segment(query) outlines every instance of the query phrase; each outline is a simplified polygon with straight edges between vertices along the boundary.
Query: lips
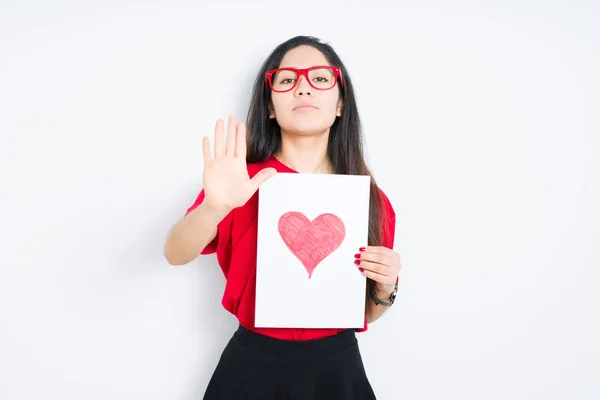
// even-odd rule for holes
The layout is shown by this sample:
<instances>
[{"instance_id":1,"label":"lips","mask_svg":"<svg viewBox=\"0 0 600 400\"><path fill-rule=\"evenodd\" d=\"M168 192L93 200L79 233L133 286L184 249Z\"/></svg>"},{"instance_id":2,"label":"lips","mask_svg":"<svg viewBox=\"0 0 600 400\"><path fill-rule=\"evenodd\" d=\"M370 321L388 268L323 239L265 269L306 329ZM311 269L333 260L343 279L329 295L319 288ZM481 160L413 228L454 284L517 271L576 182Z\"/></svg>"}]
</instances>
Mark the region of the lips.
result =
<instances>
[{"instance_id":1,"label":"lips","mask_svg":"<svg viewBox=\"0 0 600 400\"><path fill-rule=\"evenodd\" d=\"M294 108L294 110L305 110L312 109L316 109L318 108L314 106L309 104L302 104Z\"/></svg>"}]
</instances>

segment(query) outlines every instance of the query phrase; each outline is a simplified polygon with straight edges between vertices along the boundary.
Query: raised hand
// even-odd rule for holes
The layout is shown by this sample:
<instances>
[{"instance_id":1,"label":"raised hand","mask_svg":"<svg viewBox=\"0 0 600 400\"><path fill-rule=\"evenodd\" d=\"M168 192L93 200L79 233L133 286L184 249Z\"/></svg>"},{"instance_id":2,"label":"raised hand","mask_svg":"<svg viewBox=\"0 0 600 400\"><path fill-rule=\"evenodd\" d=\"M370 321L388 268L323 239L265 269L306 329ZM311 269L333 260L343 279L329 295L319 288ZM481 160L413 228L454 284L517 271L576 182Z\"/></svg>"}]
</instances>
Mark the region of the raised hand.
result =
<instances>
[{"instance_id":1,"label":"raised hand","mask_svg":"<svg viewBox=\"0 0 600 400\"><path fill-rule=\"evenodd\" d=\"M216 124L214 136L214 158L211 152L209 138L205 136L202 141L204 163L203 182L205 197L204 201L208 207L216 211L227 212L246 203L259 187L265 181L276 174L276 170L272 168L261 169L251 180L248 174L246 160L246 128L244 123L237 123L234 117L230 116L228 122L228 130L224 144L224 122L219 119Z\"/></svg>"}]
</instances>

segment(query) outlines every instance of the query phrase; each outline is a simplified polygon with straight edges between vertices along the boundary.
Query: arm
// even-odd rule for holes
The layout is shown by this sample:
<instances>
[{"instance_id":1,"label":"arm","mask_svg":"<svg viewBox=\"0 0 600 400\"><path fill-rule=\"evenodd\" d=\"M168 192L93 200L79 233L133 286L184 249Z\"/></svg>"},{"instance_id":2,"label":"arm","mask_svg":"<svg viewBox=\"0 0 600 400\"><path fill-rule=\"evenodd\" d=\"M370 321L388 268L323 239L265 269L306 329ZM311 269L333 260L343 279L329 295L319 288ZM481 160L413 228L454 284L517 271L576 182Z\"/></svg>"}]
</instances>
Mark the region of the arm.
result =
<instances>
[{"instance_id":1,"label":"arm","mask_svg":"<svg viewBox=\"0 0 600 400\"><path fill-rule=\"evenodd\" d=\"M184 265L195 259L198 255L217 235L217 226L226 216L228 212L213 210L207 206L203 202L191 211L173 227L167 236L164 248L164 255L170 265Z\"/></svg>"},{"instance_id":2,"label":"arm","mask_svg":"<svg viewBox=\"0 0 600 400\"><path fill-rule=\"evenodd\" d=\"M373 322L382 316L383 314L389 307L385 306L381 304L376 304L370 296L370 293L367 293L366 306L365 314L369 323ZM393 287L390 289L381 290L376 288L375 291L376 296L381 299L389 299L394 289Z\"/></svg>"},{"instance_id":3,"label":"arm","mask_svg":"<svg viewBox=\"0 0 600 400\"><path fill-rule=\"evenodd\" d=\"M204 162L203 177L203 189L196 202L197 206L175 225L168 234L164 248L164 256L171 265L181 265L186 264L196 258L218 235L218 225L234 208L244 205L265 181L276 174L275 168L264 168L250 178L248 173L246 161L246 129L243 123L237 124L235 117L230 116L226 140L223 144L224 128L224 122L219 119L216 124L214 139L214 158L209 139L206 135L202 139L202 145ZM204 190L210 195L205 198Z\"/></svg>"},{"instance_id":4,"label":"arm","mask_svg":"<svg viewBox=\"0 0 600 400\"><path fill-rule=\"evenodd\" d=\"M365 316L368 322L372 322L380 318L389 307L383 304L377 304L371 297L371 289L374 288L375 295L383 301L388 301L395 289L399 278L399 274L401 267L400 256L397 252L393 250L395 233L396 221L395 212L391 203L383 191L380 191L382 198L382 240L379 246L369 246L360 249L359 265L363 274L369 279L367 287L365 312Z\"/></svg>"},{"instance_id":5,"label":"arm","mask_svg":"<svg viewBox=\"0 0 600 400\"><path fill-rule=\"evenodd\" d=\"M359 265L361 273L370 280L367 285L365 316L368 322L372 322L378 319L389 307L381 304L377 305L371 297L371 284L374 287L376 296L386 302L394 291L399 278L399 274L401 267L400 257L397 252L384 246L368 246L360 249L360 253L356 255L357 259L355 262Z\"/></svg>"}]
</instances>

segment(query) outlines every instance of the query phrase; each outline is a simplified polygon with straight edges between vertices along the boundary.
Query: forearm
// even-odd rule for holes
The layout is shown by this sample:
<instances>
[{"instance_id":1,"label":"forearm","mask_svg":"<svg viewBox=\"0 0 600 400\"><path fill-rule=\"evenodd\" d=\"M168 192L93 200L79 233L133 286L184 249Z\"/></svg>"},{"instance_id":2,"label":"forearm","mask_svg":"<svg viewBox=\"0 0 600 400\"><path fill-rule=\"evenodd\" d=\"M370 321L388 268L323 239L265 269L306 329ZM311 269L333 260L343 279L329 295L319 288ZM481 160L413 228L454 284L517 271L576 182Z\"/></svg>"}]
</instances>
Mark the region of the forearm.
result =
<instances>
[{"instance_id":1,"label":"forearm","mask_svg":"<svg viewBox=\"0 0 600 400\"><path fill-rule=\"evenodd\" d=\"M228 212L212 210L202 203L187 215L174 226L169 233L166 239L164 250L164 256L171 265L181 265L186 264L196 258L202 249L204 249L216 236L218 224L224 219Z\"/></svg>"},{"instance_id":2,"label":"forearm","mask_svg":"<svg viewBox=\"0 0 600 400\"><path fill-rule=\"evenodd\" d=\"M383 314L390 307L380 304L376 304L369 293L367 293L365 313L368 322L371 323L380 318ZM376 289L375 293L378 298L384 300L389 299L394 289L387 291L381 291Z\"/></svg>"}]
</instances>

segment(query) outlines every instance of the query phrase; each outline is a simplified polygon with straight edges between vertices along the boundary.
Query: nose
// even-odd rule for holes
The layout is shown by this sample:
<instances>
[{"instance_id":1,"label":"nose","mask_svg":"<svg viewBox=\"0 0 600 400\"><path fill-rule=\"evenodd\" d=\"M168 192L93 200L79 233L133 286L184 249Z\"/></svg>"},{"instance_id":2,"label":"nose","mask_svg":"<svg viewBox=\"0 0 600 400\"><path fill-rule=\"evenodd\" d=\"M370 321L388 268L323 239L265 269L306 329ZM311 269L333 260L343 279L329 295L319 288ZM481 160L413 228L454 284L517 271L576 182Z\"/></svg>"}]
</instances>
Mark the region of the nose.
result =
<instances>
[{"instance_id":1,"label":"nose","mask_svg":"<svg viewBox=\"0 0 600 400\"><path fill-rule=\"evenodd\" d=\"M312 88L304 75L300 75L298 79L297 85L295 90L295 94L298 96L308 95L312 95Z\"/></svg>"}]
</instances>

